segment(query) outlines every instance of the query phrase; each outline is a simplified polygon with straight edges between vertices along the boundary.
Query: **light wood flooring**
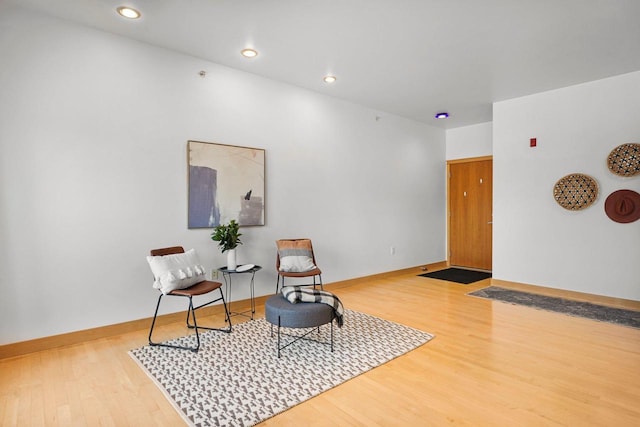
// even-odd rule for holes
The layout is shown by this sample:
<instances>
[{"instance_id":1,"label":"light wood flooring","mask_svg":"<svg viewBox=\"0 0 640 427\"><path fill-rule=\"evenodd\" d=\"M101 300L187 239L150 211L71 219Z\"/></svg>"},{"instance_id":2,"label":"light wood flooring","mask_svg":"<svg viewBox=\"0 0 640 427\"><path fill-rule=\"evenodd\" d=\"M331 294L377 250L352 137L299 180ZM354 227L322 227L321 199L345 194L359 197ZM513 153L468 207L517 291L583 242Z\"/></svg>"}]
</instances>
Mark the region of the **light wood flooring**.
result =
<instances>
[{"instance_id":1,"label":"light wood flooring","mask_svg":"<svg viewBox=\"0 0 640 427\"><path fill-rule=\"evenodd\" d=\"M264 422L262 426L438 426L640 426L640 330L471 297L467 293L491 284L491 279L464 286L404 273L394 276L326 287L341 297L347 308L371 314L435 334L436 338L422 347L347 382ZM147 329L73 345L0 360L0 426L184 426L181 418L155 385L127 354L127 350L146 345ZM182 322L161 326L158 339L187 334ZM640 310L640 303L585 296L589 300ZM528 288L513 283L493 281L501 287ZM562 296L566 293L541 288L539 291ZM262 317L264 298L260 298L257 315ZM221 315L200 320L220 322Z\"/></svg>"}]
</instances>

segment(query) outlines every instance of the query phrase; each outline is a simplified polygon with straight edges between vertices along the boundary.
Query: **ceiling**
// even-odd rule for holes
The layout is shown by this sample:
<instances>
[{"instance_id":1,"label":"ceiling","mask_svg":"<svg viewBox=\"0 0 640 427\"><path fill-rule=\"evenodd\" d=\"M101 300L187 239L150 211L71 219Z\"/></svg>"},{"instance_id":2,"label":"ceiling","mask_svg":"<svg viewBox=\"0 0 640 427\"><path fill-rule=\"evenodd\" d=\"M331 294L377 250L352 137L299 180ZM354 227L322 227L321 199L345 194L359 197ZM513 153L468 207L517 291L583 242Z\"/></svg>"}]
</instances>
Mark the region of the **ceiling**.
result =
<instances>
[{"instance_id":1,"label":"ceiling","mask_svg":"<svg viewBox=\"0 0 640 427\"><path fill-rule=\"evenodd\" d=\"M453 128L492 120L492 103L498 101L640 70L640 0L256 0L3 0L8 4L17 4L88 26L180 52L372 108L381 113L390 113L443 128ZM124 20L114 10L121 5L133 6L143 14L137 21ZM260 54L254 59L245 59L238 53L245 47L255 48ZM446 110L452 115L447 120L435 120L434 114ZM338 81L329 85L321 80L325 74L334 74Z\"/></svg>"}]
</instances>

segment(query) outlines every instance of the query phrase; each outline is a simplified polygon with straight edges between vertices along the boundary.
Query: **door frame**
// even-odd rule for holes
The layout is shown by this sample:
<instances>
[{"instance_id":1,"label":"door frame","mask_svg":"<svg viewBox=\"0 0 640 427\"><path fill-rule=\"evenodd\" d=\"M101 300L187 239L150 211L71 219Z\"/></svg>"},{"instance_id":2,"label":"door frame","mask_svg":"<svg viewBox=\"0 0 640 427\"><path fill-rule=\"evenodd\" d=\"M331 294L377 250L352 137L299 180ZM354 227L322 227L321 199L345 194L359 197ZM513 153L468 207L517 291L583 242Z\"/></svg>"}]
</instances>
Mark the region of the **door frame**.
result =
<instances>
[{"instance_id":1,"label":"door frame","mask_svg":"<svg viewBox=\"0 0 640 427\"><path fill-rule=\"evenodd\" d=\"M447 160L446 163L446 215L447 239L446 258L446 263L447 267L451 267L450 256L450 247L451 243L450 234L450 218L451 214L450 201L450 166L454 164L476 162L480 161L493 160L493 155L489 155L487 156L483 156L466 158Z\"/></svg>"}]
</instances>

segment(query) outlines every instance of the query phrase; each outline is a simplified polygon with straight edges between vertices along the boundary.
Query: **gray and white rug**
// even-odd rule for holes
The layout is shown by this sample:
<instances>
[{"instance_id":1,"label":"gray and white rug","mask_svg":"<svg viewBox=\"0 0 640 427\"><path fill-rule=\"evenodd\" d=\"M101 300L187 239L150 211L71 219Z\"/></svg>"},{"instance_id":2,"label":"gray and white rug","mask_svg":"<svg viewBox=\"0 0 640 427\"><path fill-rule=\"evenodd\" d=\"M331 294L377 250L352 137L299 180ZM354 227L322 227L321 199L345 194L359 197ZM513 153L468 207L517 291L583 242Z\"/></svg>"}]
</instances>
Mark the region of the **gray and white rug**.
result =
<instances>
[{"instance_id":1,"label":"gray and white rug","mask_svg":"<svg viewBox=\"0 0 640 427\"><path fill-rule=\"evenodd\" d=\"M569 315L579 317L631 327L640 328L640 312L636 311L595 304L587 302L537 294L494 286L490 286L470 293L467 295L495 300L503 302L531 307L538 309L560 313Z\"/></svg>"},{"instance_id":2,"label":"gray and white rug","mask_svg":"<svg viewBox=\"0 0 640 427\"><path fill-rule=\"evenodd\" d=\"M433 339L431 334L359 312L346 310L344 326L338 329L334 324L334 353L328 345L309 340L300 340L281 351L281 359L277 358L275 328L271 338L271 325L263 318L236 325L230 334L211 331L201 334L201 347L198 353L170 348L145 346L129 352L133 359L141 366L160 388L190 426L249 426L254 425L308 399L416 348ZM310 337L328 343L330 339L330 325L324 325L319 332L313 332ZM184 345L193 345L193 337L187 336L170 341ZM288 329L288 333L299 334L300 330Z\"/></svg>"}]
</instances>

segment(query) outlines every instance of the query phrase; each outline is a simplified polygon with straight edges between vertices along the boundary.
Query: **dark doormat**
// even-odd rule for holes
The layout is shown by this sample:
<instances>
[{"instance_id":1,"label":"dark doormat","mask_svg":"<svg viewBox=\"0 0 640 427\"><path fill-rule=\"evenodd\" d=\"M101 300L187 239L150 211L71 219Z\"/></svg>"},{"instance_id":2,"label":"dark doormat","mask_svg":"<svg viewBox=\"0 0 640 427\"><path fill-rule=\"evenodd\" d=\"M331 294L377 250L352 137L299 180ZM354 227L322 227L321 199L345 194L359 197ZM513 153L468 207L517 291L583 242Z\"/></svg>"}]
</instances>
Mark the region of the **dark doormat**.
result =
<instances>
[{"instance_id":1,"label":"dark doormat","mask_svg":"<svg viewBox=\"0 0 640 427\"><path fill-rule=\"evenodd\" d=\"M481 289L470 293L467 295L500 301L517 305L522 305L538 309L560 313L599 321L612 323L635 328L640 328L640 311L616 308L602 305L556 297L547 296L509 289L492 286L487 288Z\"/></svg>"},{"instance_id":2,"label":"dark doormat","mask_svg":"<svg viewBox=\"0 0 640 427\"><path fill-rule=\"evenodd\" d=\"M457 268L447 268L447 269L421 274L418 276L432 278L454 282L462 284L468 284L492 277L491 273Z\"/></svg>"}]
</instances>

